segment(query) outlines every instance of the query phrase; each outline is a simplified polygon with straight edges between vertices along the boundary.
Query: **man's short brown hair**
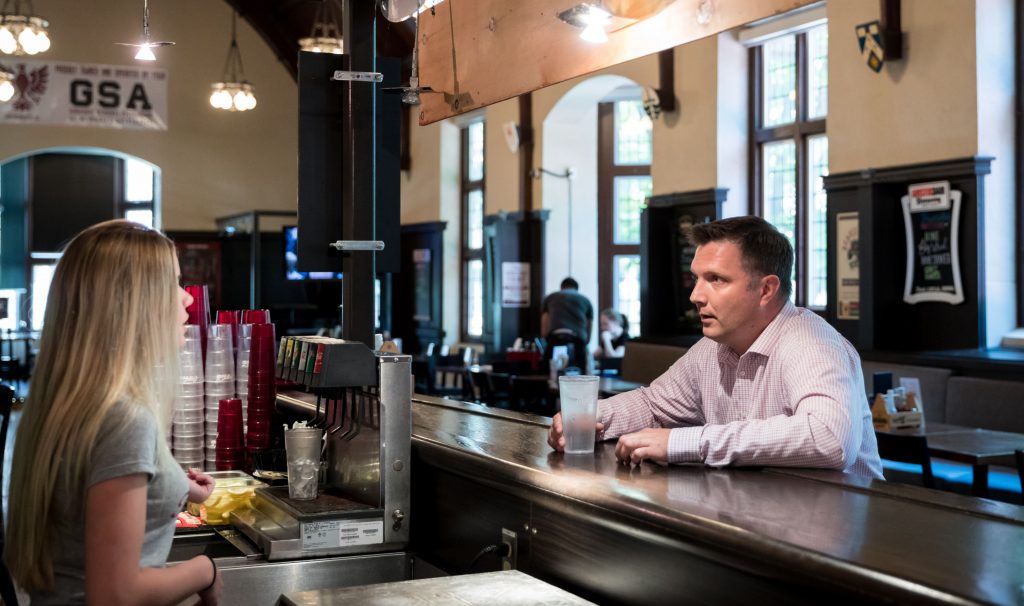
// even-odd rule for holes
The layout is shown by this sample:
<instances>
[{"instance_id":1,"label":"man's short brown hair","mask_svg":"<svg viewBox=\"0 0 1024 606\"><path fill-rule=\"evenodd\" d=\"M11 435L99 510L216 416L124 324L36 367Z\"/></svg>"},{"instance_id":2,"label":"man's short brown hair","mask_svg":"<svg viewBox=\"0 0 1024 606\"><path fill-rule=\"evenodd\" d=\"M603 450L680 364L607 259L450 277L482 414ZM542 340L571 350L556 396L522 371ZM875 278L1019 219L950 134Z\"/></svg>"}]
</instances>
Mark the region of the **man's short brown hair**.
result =
<instances>
[{"instance_id":1,"label":"man's short brown hair","mask_svg":"<svg viewBox=\"0 0 1024 606\"><path fill-rule=\"evenodd\" d=\"M794 252L789 240L773 226L762 218L754 216L742 216L694 225L689 228L688 237L693 246L701 246L710 242L729 241L739 246L741 252L744 270L749 274L757 278L775 274L780 280L780 296L788 300L792 291L792 272L794 260Z\"/></svg>"}]
</instances>

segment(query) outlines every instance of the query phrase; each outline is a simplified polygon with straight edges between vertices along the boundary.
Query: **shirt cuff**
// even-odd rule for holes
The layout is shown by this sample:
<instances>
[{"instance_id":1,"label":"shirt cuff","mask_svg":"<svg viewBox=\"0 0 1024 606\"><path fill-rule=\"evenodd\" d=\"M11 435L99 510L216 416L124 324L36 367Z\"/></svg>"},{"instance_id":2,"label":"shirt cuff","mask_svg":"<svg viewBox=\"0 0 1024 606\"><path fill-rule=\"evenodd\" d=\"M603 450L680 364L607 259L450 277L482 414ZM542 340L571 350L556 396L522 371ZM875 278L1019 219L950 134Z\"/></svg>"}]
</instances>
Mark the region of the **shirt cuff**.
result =
<instances>
[{"instance_id":1,"label":"shirt cuff","mask_svg":"<svg viewBox=\"0 0 1024 606\"><path fill-rule=\"evenodd\" d=\"M694 427L684 427L672 429L669 436L668 449L668 463L698 463L703 462L700 446L701 439L705 426L696 426Z\"/></svg>"}]
</instances>

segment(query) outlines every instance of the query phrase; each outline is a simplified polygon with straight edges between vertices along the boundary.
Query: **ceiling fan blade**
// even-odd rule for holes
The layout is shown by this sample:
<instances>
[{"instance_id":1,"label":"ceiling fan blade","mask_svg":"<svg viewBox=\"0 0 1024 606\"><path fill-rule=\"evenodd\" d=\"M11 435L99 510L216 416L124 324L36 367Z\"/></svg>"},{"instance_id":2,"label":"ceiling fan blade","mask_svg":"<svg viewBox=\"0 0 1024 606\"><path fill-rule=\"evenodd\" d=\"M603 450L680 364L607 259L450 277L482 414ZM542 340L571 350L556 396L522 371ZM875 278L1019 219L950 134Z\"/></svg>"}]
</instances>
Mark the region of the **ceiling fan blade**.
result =
<instances>
[{"instance_id":1,"label":"ceiling fan blade","mask_svg":"<svg viewBox=\"0 0 1024 606\"><path fill-rule=\"evenodd\" d=\"M135 43L114 42L114 44L119 45L128 46L138 48L146 47L153 48L175 45L175 42L163 41L155 41L157 42Z\"/></svg>"},{"instance_id":2,"label":"ceiling fan blade","mask_svg":"<svg viewBox=\"0 0 1024 606\"><path fill-rule=\"evenodd\" d=\"M385 87L380 90L386 93L403 93L407 92L424 93L428 93L439 92L434 90L430 87L403 87Z\"/></svg>"}]
</instances>

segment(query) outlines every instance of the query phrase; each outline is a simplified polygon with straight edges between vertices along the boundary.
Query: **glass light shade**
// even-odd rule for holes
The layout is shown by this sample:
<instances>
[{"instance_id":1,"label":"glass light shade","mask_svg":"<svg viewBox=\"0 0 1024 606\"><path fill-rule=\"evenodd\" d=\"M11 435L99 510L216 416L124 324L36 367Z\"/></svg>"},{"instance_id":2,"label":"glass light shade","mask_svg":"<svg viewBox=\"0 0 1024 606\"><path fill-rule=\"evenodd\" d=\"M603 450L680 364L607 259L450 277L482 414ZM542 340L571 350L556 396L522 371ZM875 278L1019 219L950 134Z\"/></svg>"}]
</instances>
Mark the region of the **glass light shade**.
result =
<instances>
[{"instance_id":1,"label":"glass light shade","mask_svg":"<svg viewBox=\"0 0 1024 606\"><path fill-rule=\"evenodd\" d=\"M18 46L17 40L8 27L4 26L0 28L0 52L7 54L12 54L17 50Z\"/></svg>"},{"instance_id":2,"label":"glass light shade","mask_svg":"<svg viewBox=\"0 0 1024 606\"><path fill-rule=\"evenodd\" d=\"M0 79L0 102L6 102L10 100L13 96L15 92L15 89L13 85L9 80L5 79Z\"/></svg>"},{"instance_id":3,"label":"glass light shade","mask_svg":"<svg viewBox=\"0 0 1024 606\"><path fill-rule=\"evenodd\" d=\"M343 54L344 50L343 40L341 38L327 37L306 37L299 40L300 51L323 53L339 54Z\"/></svg>"},{"instance_id":4,"label":"glass light shade","mask_svg":"<svg viewBox=\"0 0 1024 606\"><path fill-rule=\"evenodd\" d=\"M49 50L50 42L47 30L48 22L38 17L15 14L0 14L0 53L20 55L24 54L33 55Z\"/></svg>"},{"instance_id":5,"label":"glass light shade","mask_svg":"<svg viewBox=\"0 0 1024 606\"><path fill-rule=\"evenodd\" d=\"M38 51L35 32L29 27L25 27L18 35L18 42L26 54L33 55L37 53Z\"/></svg>"},{"instance_id":6,"label":"glass light shade","mask_svg":"<svg viewBox=\"0 0 1024 606\"><path fill-rule=\"evenodd\" d=\"M252 109L257 105L254 93L254 86L247 82L219 82L212 85L214 91L210 97L210 103L213 108L231 111L247 111Z\"/></svg>"},{"instance_id":7,"label":"glass light shade","mask_svg":"<svg viewBox=\"0 0 1024 606\"><path fill-rule=\"evenodd\" d=\"M146 45L142 45L135 57L136 60L147 61L155 61L156 58L150 46Z\"/></svg>"}]
</instances>

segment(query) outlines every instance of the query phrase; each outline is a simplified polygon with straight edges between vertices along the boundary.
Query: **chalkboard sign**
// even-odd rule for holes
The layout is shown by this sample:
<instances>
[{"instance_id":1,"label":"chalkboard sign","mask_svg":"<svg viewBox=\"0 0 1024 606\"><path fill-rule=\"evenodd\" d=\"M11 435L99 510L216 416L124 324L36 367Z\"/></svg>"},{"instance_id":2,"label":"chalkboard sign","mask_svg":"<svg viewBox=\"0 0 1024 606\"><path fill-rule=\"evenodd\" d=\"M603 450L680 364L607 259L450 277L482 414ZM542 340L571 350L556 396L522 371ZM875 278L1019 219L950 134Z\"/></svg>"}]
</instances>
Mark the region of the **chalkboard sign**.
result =
<instances>
[{"instance_id":1,"label":"chalkboard sign","mask_svg":"<svg viewBox=\"0 0 1024 606\"><path fill-rule=\"evenodd\" d=\"M959 213L962 193L951 189L946 181L911 185L902 200L907 246L907 269L903 301L913 304L930 301L958 304L964 301L958 255Z\"/></svg>"}]
</instances>

